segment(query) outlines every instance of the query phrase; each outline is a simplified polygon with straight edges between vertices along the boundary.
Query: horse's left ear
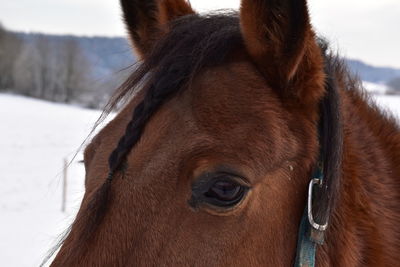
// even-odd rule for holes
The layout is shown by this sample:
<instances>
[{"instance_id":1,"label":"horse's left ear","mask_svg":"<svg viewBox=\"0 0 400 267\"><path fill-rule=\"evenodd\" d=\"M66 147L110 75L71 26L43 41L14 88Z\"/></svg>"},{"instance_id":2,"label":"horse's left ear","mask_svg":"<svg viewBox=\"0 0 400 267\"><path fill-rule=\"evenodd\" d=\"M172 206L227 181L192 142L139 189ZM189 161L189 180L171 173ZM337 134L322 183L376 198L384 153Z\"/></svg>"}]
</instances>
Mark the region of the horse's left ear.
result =
<instances>
[{"instance_id":1,"label":"horse's left ear","mask_svg":"<svg viewBox=\"0 0 400 267\"><path fill-rule=\"evenodd\" d=\"M248 52L266 78L270 85L276 87L285 87L295 75L303 59L307 49L307 45L311 43L310 40L314 41L306 0L243 0L241 5L240 16L241 29L245 44Z\"/></svg>"},{"instance_id":2,"label":"horse's left ear","mask_svg":"<svg viewBox=\"0 0 400 267\"><path fill-rule=\"evenodd\" d=\"M195 13L188 2L184 0L120 0L124 18L126 25L128 31L134 47L139 56L143 58L150 52L154 45L161 35L168 31L168 23L182 16Z\"/></svg>"}]
</instances>

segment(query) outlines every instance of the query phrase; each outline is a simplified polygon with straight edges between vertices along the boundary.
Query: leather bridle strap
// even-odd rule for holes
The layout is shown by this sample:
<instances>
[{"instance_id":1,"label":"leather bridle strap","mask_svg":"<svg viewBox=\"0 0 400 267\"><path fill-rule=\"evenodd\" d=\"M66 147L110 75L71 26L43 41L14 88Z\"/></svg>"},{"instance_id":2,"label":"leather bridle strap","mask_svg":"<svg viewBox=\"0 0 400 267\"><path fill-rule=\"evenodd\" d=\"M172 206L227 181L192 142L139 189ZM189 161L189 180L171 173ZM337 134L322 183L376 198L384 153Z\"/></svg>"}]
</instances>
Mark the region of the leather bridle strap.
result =
<instances>
[{"instance_id":1,"label":"leather bridle strap","mask_svg":"<svg viewBox=\"0 0 400 267\"><path fill-rule=\"evenodd\" d=\"M328 225L327 221L324 225L317 224L314 220L312 213L312 200L313 188L316 184L318 185L322 185L323 177L323 165L321 160L318 161L317 167L313 175L313 179L310 181L308 193L308 199L304 213L302 217L299 231L297 247L297 253L294 267L315 267L316 249L318 244L322 245L324 241L324 233ZM322 155L319 156L322 158Z\"/></svg>"},{"instance_id":2,"label":"leather bridle strap","mask_svg":"<svg viewBox=\"0 0 400 267\"><path fill-rule=\"evenodd\" d=\"M309 182L307 202L305 208L301 221L298 235L297 250L295 263L294 267L314 267L315 265L316 253L317 245L322 245L324 242L324 235L328 225L328 220L322 225L315 222L313 214L313 196L314 188L317 187L321 189L324 182L324 167L325 153L323 145L323 139L327 133L325 131L324 126L324 122L326 122L326 115L323 111L321 114L318 130L318 137L320 145L318 160L313 172L310 182ZM324 100L321 104L321 111L323 110Z\"/></svg>"},{"instance_id":3,"label":"leather bridle strap","mask_svg":"<svg viewBox=\"0 0 400 267\"><path fill-rule=\"evenodd\" d=\"M335 205L334 192L338 191L338 187L340 176L338 171L341 167L341 160L343 147L342 130L340 114L340 98L337 89L335 70L335 61L331 62L331 57L327 52L327 48L322 40L322 54L324 55L326 79L325 84L325 95L321 101L320 106L320 116L318 133L319 146L320 146L318 159L310 180L308 191L308 198L299 228L296 259L295 260L295 267L314 267L316 259L316 248L324 243L324 238L331 212ZM313 212L318 215L318 224L314 219ZM318 196L318 200L313 204L313 196Z\"/></svg>"}]
</instances>

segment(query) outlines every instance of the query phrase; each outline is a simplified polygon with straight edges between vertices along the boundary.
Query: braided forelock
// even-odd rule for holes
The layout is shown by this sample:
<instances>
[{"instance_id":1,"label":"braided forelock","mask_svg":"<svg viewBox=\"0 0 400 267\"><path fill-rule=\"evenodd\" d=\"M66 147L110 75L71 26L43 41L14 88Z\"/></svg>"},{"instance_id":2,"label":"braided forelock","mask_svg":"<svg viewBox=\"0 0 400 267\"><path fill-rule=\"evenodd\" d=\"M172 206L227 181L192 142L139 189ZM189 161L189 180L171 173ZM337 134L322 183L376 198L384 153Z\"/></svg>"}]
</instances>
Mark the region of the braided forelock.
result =
<instances>
[{"instance_id":1,"label":"braided forelock","mask_svg":"<svg viewBox=\"0 0 400 267\"><path fill-rule=\"evenodd\" d=\"M140 139L147 123L154 113L166 102L184 88L188 88L188 84L199 71L206 66L219 64L230 50L240 40L240 35L238 29L238 23L226 25L229 22L237 21L236 17L216 16L201 18L196 15L192 15L178 20L174 23L173 30L155 49L152 54L144 65L147 73L151 73L147 88L146 94L143 100L134 110L131 121L127 125L124 136L121 137L116 147L109 158L110 177L115 173L126 158L127 155ZM226 26L218 29L217 25L222 26ZM201 24L204 29L198 29ZM144 79L144 71L141 72ZM189 33L188 30L195 30ZM197 33L196 30L202 30Z\"/></svg>"}]
</instances>

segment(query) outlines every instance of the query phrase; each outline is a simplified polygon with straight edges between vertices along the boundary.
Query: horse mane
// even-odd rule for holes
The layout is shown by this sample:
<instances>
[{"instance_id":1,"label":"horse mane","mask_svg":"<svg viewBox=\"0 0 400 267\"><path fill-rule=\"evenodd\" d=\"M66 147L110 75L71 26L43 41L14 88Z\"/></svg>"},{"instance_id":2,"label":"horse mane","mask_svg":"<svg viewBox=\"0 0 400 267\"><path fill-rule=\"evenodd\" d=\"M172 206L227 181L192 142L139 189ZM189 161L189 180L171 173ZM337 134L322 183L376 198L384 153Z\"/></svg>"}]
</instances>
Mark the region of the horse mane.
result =
<instances>
[{"instance_id":1,"label":"horse mane","mask_svg":"<svg viewBox=\"0 0 400 267\"><path fill-rule=\"evenodd\" d=\"M342 60L337 56L329 52L328 48L328 44L324 39L319 39L318 42L324 57L325 85L325 94L320 104L319 140L320 150L320 160L323 166L323 188L317 194L315 199L316 215L317 221L323 223L328 222L340 199L341 170L343 149L343 128L338 81L344 78L347 84L350 80L350 76Z\"/></svg>"},{"instance_id":2,"label":"horse mane","mask_svg":"<svg viewBox=\"0 0 400 267\"><path fill-rule=\"evenodd\" d=\"M73 242L80 247L69 248L70 257L74 257L86 249L86 244L101 223L107 211L112 194L111 189L112 180L127 155L139 140L149 120L164 103L190 86L195 76L205 68L222 64L233 50L244 47L237 12L226 12L199 16L195 14L179 18L172 23L170 32L158 41L152 52L142 61L130 76L121 86L110 100L103 112L103 117L107 115L121 103L125 103L134 95L137 90L144 90L144 98L132 113L132 117L117 145L109 158L109 176L99 188L87 197L87 202L71 227L77 229L77 242ZM323 221L333 212L339 193L343 136L340 112L340 101L337 80L347 73L341 59L329 53L327 42L319 40L321 51L325 56L326 88L326 93L321 103L322 128L320 144L324 153L325 177L327 186L323 193L317 195L314 201L318 204L317 219ZM54 253L63 243L63 238L52 252ZM345 82L353 82L349 79Z\"/></svg>"}]
</instances>

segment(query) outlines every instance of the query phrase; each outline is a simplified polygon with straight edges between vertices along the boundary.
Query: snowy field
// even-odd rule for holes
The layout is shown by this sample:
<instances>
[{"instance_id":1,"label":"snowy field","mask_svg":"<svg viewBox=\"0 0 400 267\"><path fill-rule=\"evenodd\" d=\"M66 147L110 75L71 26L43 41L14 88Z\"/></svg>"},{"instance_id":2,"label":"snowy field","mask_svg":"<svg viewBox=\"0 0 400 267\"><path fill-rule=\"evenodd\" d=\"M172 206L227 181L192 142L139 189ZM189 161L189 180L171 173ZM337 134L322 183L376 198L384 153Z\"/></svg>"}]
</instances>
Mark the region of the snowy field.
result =
<instances>
[{"instance_id":1,"label":"snowy field","mask_svg":"<svg viewBox=\"0 0 400 267\"><path fill-rule=\"evenodd\" d=\"M70 160L90 131L100 112L59 104L55 104L12 95L0 94L0 189L0 266L14 266L18 267L31 266L38 266L47 252L55 243L60 234L68 227L77 211L84 191L84 169L80 161L83 155L79 154L68 170L68 180L66 213L61 212L63 158ZM377 96L378 103L400 115L400 97L388 96Z\"/></svg>"},{"instance_id":2,"label":"snowy field","mask_svg":"<svg viewBox=\"0 0 400 267\"><path fill-rule=\"evenodd\" d=\"M79 205L84 189L84 167L76 161L82 160L82 155L78 153L77 160L73 162L68 170L68 194L65 214L61 210L63 161L65 157L70 161L90 131L100 112L16 96L0 94L0 171L0 266L38 266L59 235L64 231L73 218Z\"/></svg>"}]
</instances>

